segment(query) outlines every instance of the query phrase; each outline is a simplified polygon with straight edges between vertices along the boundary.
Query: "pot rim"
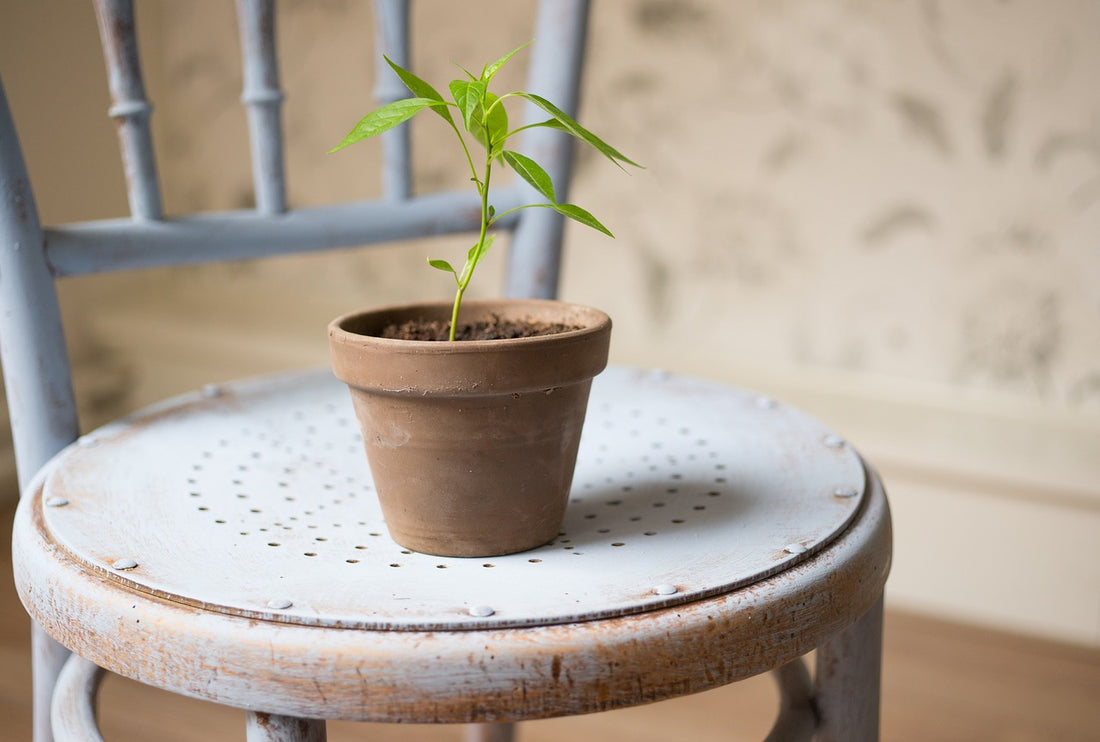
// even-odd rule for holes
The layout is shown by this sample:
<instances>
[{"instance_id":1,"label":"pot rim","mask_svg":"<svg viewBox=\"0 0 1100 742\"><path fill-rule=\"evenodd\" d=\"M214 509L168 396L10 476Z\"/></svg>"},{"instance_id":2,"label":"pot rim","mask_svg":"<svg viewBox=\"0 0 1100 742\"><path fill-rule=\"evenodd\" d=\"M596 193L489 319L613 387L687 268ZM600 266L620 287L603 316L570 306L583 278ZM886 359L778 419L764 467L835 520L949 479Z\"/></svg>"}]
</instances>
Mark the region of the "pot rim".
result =
<instances>
[{"instance_id":1,"label":"pot rim","mask_svg":"<svg viewBox=\"0 0 1100 742\"><path fill-rule=\"evenodd\" d=\"M545 391L590 380L607 366L612 321L605 312L583 305L543 299L508 299L500 300L472 300L463 304L464 309L576 323L584 325L579 329L538 336L492 340L435 341L386 338L346 330L342 325L374 314L374 327L430 309L429 316L450 318L452 302L423 302L387 306L345 314L329 323L329 342L335 375L350 386L379 393L412 396L474 396Z\"/></svg>"},{"instance_id":2,"label":"pot rim","mask_svg":"<svg viewBox=\"0 0 1100 742\"><path fill-rule=\"evenodd\" d=\"M611 318L603 311L586 305L551 299L507 299L468 299L463 301L462 309L477 309L526 307L548 309L554 307L574 313L570 318L584 325L578 329L537 336L483 340L413 340L383 337L356 332L345 328L345 323L371 315L394 314L413 314L425 308L445 309L448 320L453 303L449 301L423 301L386 305L353 311L333 319L328 326L328 335L332 341L347 343L365 343L383 348L389 346L409 352L428 352L479 353L505 346L524 346L552 342L556 343L606 331L611 325Z\"/></svg>"}]
</instances>

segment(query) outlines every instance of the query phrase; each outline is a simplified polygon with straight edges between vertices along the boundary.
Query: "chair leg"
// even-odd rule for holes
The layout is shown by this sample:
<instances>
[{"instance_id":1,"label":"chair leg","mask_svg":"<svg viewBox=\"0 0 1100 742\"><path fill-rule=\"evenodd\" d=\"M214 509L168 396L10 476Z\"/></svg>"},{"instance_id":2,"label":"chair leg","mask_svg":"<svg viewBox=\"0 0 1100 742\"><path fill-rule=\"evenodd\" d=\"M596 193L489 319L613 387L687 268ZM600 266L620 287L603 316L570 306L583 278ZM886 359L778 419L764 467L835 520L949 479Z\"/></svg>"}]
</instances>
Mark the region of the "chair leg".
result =
<instances>
[{"instance_id":1,"label":"chair leg","mask_svg":"<svg viewBox=\"0 0 1100 742\"><path fill-rule=\"evenodd\" d=\"M855 623L832 638L818 650L816 667L815 696L819 718L819 728L815 741L820 742L876 742L879 738L883 603L881 596L877 603Z\"/></svg>"},{"instance_id":2,"label":"chair leg","mask_svg":"<svg viewBox=\"0 0 1100 742\"><path fill-rule=\"evenodd\" d=\"M100 684L105 674L104 670L82 657L71 654L58 678L51 706L53 736L57 742L104 742L99 730L96 715L96 702Z\"/></svg>"},{"instance_id":3,"label":"chair leg","mask_svg":"<svg viewBox=\"0 0 1100 742\"><path fill-rule=\"evenodd\" d=\"M307 719L250 711L247 716L247 725L246 742L326 742L326 724L324 720Z\"/></svg>"},{"instance_id":4,"label":"chair leg","mask_svg":"<svg viewBox=\"0 0 1100 742\"><path fill-rule=\"evenodd\" d=\"M816 716L814 707L813 684L803 659L799 658L781 667L772 673L778 687L780 696L780 710L776 721L764 742L776 742L807 741L811 740L816 728Z\"/></svg>"},{"instance_id":5,"label":"chair leg","mask_svg":"<svg viewBox=\"0 0 1100 742\"><path fill-rule=\"evenodd\" d=\"M513 742L516 724L512 723L479 723L477 724L466 724L465 729L464 742Z\"/></svg>"},{"instance_id":6,"label":"chair leg","mask_svg":"<svg viewBox=\"0 0 1100 742\"><path fill-rule=\"evenodd\" d=\"M51 706L57 679L71 653L34 623L31 630L32 657L33 711L33 742L54 742L51 719Z\"/></svg>"}]
</instances>

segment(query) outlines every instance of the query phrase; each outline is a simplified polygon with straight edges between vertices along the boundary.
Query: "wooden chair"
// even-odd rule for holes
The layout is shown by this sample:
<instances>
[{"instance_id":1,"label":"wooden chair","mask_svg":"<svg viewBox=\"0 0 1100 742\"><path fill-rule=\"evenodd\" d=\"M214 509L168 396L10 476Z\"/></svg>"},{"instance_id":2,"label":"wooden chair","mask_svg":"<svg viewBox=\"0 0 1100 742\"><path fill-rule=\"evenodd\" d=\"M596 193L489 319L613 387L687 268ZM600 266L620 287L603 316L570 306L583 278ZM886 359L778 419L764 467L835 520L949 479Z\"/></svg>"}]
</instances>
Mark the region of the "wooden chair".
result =
<instances>
[{"instance_id":1,"label":"wooden chair","mask_svg":"<svg viewBox=\"0 0 1100 742\"><path fill-rule=\"evenodd\" d=\"M769 739L872 740L878 737L882 593L890 562L890 519L881 482L846 441L796 410L750 392L656 372L612 367L595 382L565 531L551 545L523 554L474 560L440 558L405 552L385 537L344 390L326 370L201 389L80 437L54 282L57 277L367 244L472 228L466 194L411 195L406 139L398 131L387 141L386 201L286 210L271 1L238 0L257 201L255 211L163 217L129 1L96 0L133 217L43 229L5 99L0 88L0 342L23 494L14 530L15 578L22 600L34 620L35 740L97 740L93 701L103 668L155 686L247 710L248 740L323 740L325 719L471 723L470 739L509 739L513 722L625 707L693 693L774 669L781 689L781 710ZM528 85L569 110L576 108L587 8L582 0L544 0L540 6ZM550 210L529 210L514 221L507 294L548 297L555 294L562 223ZM401 62L407 56L405 3L378 2L381 50ZM552 132L536 129L525 144L563 185L569 178L569 146ZM800 657L817 650L813 680ZM402 96L383 75L381 98Z\"/></svg>"}]
</instances>

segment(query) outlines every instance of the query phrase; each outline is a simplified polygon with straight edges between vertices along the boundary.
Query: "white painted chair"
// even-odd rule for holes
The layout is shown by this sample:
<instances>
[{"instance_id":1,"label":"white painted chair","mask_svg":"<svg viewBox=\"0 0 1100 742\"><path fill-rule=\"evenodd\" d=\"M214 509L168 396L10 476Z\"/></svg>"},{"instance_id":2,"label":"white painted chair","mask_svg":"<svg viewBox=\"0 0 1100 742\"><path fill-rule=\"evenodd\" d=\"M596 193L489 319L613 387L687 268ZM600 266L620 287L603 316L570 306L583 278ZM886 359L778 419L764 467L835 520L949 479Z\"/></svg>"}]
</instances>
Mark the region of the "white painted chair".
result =
<instances>
[{"instance_id":1,"label":"white painted chair","mask_svg":"<svg viewBox=\"0 0 1100 742\"><path fill-rule=\"evenodd\" d=\"M283 189L278 87L270 1L239 0L257 199L256 211L163 219L128 0L99 0L98 6L129 188L132 218L42 229L5 99L0 91L0 338L23 494L14 531L15 576L21 598L35 621L35 740L98 740L93 704L102 668L172 691L246 709L249 740L323 740L325 719L470 723L470 739L509 739L513 722L625 707L692 693L774 670L781 689L781 710L769 739L872 740L878 737L882 593L890 562L890 518L880 481L847 442L799 411L746 391L659 373L612 367L595 384L567 521L556 542L524 554L473 560L431 557L404 551L385 536L345 391L326 370L205 388L80 437L53 281L59 276L305 251L470 229L465 195L411 196L403 135L391 136L385 181L390 200L287 211ZM580 0L545 0L540 7L529 87L574 109L588 7ZM515 222L507 293L550 297L556 291L561 222L547 210L529 210ZM379 2L380 44L401 62L407 49L403 3ZM527 143L562 184L569 178L569 152L555 136L533 135ZM799 657L817 649L814 679Z\"/></svg>"}]
</instances>

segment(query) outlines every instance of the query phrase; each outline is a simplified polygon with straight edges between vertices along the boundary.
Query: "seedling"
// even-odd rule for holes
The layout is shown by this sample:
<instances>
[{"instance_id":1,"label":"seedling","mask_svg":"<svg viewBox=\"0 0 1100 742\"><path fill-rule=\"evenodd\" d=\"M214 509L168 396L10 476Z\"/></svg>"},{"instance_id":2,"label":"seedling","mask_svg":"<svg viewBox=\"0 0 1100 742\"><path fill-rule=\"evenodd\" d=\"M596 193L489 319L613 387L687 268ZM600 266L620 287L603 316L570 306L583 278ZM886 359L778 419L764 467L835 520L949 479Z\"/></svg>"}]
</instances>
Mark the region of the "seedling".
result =
<instances>
[{"instance_id":1,"label":"seedling","mask_svg":"<svg viewBox=\"0 0 1100 742\"><path fill-rule=\"evenodd\" d=\"M463 68L466 78L449 82L451 100L447 100L428 83L389 59L383 57L414 96L386 104L363 117L345 138L330 153L393 128L427 109L437 113L454 132L459 142L480 200L480 222L477 242L469 249L463 269L457 270L446 260L429 258L428 265L452 275L457 286L450 323L449 340L454 341L462 299L475 269L493 242L492 226L509 214L526 208L551 208L567 217L612 237L612 233L589 212L576 205L557 201L553 181L542 166L527 156L505 147L511 138L528 128L545 127L560 130L591 146L621 168L626 164L640 167L580 124L550 101L530 92L510 92L499 96L489 91L489 85L499 70L520 50L521 46L492 63L486 64L478 77ZM523 204L498 214L490 201L490 185L493 167L497 162L511 169L545 198L545 202ZM511 129L504 103L511 98L530 101L549 116L547 120ZM477 162L471 151L471 138L485 153Z\"/></svg>"}]
</instances>

